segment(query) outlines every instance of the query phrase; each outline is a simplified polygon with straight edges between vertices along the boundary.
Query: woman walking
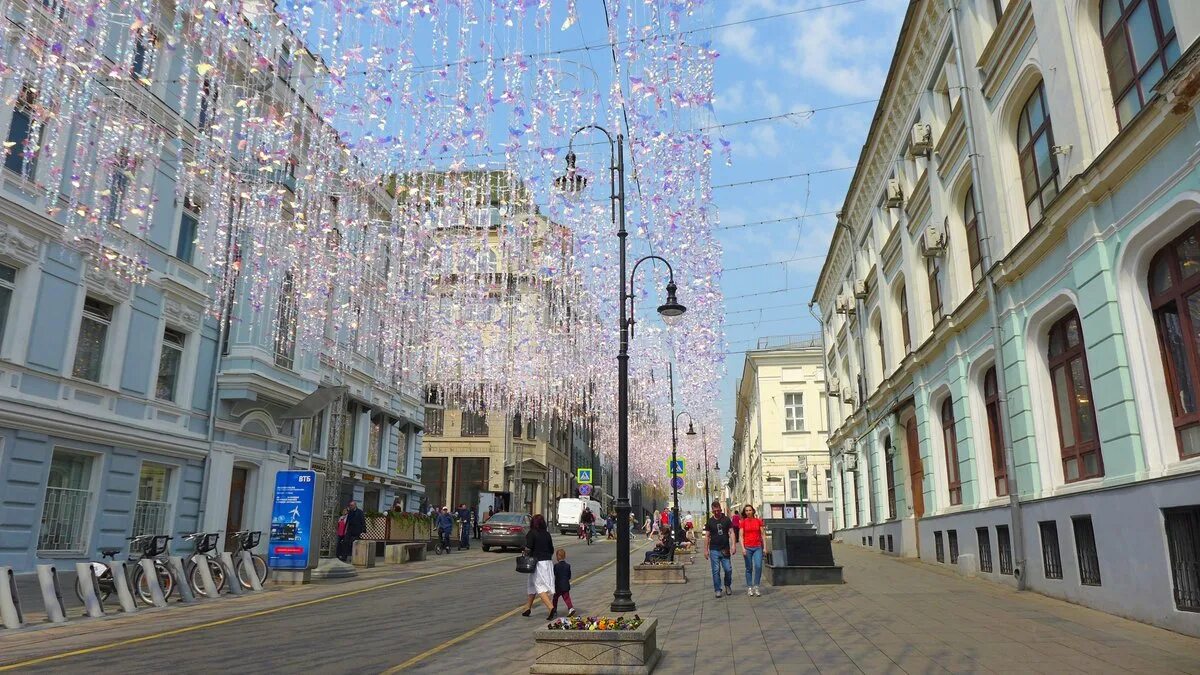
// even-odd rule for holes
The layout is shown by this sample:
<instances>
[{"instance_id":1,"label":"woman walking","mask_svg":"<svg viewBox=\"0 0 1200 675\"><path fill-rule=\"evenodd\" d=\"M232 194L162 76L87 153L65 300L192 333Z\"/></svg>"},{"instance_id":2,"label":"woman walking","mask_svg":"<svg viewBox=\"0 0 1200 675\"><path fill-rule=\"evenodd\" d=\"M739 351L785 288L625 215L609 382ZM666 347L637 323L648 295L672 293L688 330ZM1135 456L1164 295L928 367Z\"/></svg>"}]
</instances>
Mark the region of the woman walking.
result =
<instances>
[{"instance_id":1,"label":"woman walking","mask_svg":"<svg viewBox=\"0 0 1200 675\"><path fill-rule=\"evenodd\" d=\"M555 591L554 561L555 549L543 515L538 514L533 517L530 530L526 535L525 546L526 554L534 557L537 562L534 572L528 575L527 586L528 601L526 610L521 614L526 617L530 616L535 597L538 597L548 610L547 620L555 618L556 612L550 596Z\"/></svg>"},{"instance_id":2,"label":"woman walking","mask_svg":"<svg viewBox=\"0 0 1200 675\"><path fill-rule=\"evenodd\" d=\"M747 503L743 508L739 524L740 532L740 537L745 565L745 572L747 591L747 596L761 596L759 585L761 581L763 565L763 521L759 518L753 505Z\"/></svg>"},{"instance_id":3,"label":"woman walking","mask_svg":"<svg viewBox=\"0 0 1200 675\"><path fill-rule=\"evenodd\" d=\"M644 520L642 530L645 535L647 540L651 540L651 516L647 515Z\"/></svg>"},{"instance_id":4,"label":"woman walking","mask_svg":"<svg viewBox=\"0 0 1200 675\"><path fill-rule=\"evenodd\" d=\"M347 531L348 511L348 507L344 507L338 520L337 525L337 530L336 557L344 563L349 556L349 544L346 535Z\"/></svg>"},{"instance_id":5,"label":"woman walking","mask_svg":"<svg viewBox=\"0 0 1200 675\"><path fill-rule=\"evenodd\" d=\"M652 537L658 535L661 516L661 512L657 510L653 513L653 518L651 522L651 533Z\"/></svg>"}]
</instances>

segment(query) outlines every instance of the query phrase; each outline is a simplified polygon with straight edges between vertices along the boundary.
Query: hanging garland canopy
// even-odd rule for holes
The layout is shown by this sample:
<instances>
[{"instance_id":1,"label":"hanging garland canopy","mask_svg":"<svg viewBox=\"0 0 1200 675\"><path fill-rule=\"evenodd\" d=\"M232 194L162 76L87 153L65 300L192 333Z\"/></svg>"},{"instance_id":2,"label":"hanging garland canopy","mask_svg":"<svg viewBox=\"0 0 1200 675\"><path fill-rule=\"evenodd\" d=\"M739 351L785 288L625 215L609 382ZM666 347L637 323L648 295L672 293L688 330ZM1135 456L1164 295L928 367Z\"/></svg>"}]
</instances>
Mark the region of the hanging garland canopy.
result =
<instances>
[{"instance_id":1,"label":"hanging garland canopy","mask_svg":"<svg viewBox=\"0 0 1200 675\"><path fill-rule=\"evenodd\" d=\"M607 41L579 48L570 38L580 19L573 0L282 0L274 6L262 0L105 0L38 2L0 0L1 74L12 105L28 120L27 142L7 144L74 248L90 263L142 284L163 254L148 243L157 229L173 227L180 207L197 219L195 264L209 274L213 315L238 302L267 315L275 346L343 369L366 368L386 384L429 382L462 407L533 416L590 417L603 453L614 451L617 255L608 190L609 143L598 133L579 134L573 142L590 187L578 196L553 190L572 132L593 122L626 135L632 260L651 252L670 260L687 314L680 327L667 330L648 310L661 302L666 270L643 264L634 285L638 320L632 347L631 466L634 479L661 480L671 438L666 361L676 362L676 400L715 441L721 437L716 390L724 369L723 302L719 288L721 248L713 235L710 171L713 68L717 54L682 22L708 12L704 0L609 0L592 20L606 22ZM683 443L680 453L700 466L699 443Z\"/></svg>"}]
</instances>

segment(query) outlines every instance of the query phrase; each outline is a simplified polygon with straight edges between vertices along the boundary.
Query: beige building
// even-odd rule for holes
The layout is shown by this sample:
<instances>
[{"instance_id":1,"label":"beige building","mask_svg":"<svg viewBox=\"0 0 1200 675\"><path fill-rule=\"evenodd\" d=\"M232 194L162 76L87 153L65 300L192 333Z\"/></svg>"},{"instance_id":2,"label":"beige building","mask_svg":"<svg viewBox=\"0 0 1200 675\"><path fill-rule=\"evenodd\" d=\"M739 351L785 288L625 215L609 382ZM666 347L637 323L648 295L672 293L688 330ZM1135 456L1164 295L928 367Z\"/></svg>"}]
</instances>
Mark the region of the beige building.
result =
<instances>
[{"instance_id":1,"label":"beige building","mask_svg":"<svg viewBox=\"0 0 1200 675\"><path fill-rule=\"evenodd\" d=\"M819 338L747 352L737 391L734 434L729 473L728 497L734 505L750 503L757 506L765 518L806 517L825 533L831 529L830 460L826 442L828 430L823 358Z\"/></svg>"},{"instance_id":2,"label":"beige building","mask_svg":"<svg viewBox=\"0 0 1200 675\"><path fill-rule=\"evenodd\" d=\"M505 509L544 514L549 522L555 522L557 499L571 491L572 479L570 452L572 435L567 425L553 419L548 426L523 420L519 415L508 419L502 414L479 414L429 403L426 408L421 477L429 504L436 506L477 505L480 492L501 493L497 510Z\"/></svg>"}]
</instances>

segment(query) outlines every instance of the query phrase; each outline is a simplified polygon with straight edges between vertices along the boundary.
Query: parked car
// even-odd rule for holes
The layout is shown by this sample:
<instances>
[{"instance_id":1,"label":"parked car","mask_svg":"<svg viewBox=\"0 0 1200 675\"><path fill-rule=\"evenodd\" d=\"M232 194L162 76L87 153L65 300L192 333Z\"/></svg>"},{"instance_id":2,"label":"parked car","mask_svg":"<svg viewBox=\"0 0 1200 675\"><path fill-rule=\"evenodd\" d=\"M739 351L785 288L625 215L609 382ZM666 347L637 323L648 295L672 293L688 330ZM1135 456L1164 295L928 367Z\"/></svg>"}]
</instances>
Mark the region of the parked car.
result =
<instances>
[{"instance_id":1,"label":"parked car","mask_svg":"<svg viewBox=\"0 0 1200 675\"><path fill-rule=\"evenodd\" d=\"M494 547L502 549L507 548L523 548L525 544L525 537L531 526L531 518L528 514L513 512L498 512L481 525L481 549L486 552Z\"/></svg>"}]
</instances>

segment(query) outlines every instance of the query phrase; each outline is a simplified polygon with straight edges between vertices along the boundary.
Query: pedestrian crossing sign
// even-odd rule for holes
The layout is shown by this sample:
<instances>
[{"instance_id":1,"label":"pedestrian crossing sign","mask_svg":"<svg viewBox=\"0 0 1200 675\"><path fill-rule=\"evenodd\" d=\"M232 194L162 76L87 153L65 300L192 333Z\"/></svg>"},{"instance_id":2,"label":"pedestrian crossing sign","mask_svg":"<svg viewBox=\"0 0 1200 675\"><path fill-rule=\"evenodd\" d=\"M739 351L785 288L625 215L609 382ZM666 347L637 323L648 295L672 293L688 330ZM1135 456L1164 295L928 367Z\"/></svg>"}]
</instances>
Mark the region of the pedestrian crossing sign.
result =
<instances>
[{"instance_id":1,"label":"pedestrian crossing sign","mask_svg":"<svg viewBox=\"0 0 1200 675\"><path fill-rule=\"evenodd\" d=\"M671 476L683 476L686 474L685 467L685 460L681 459L677 459L675 460L669 460L669 472Z\"/></svg>"},{"instance_id":2,"label":"pedestrian crossing sign","mask_svg":"<svg viewBox=\"0 0 1200 675\"><path fill-rule=\"evenodd\" d=\"M581 485L593 483L592 476L592 469L588 468L578 468L577 471L576 483Z\"/></svg>"}]
</instances>

